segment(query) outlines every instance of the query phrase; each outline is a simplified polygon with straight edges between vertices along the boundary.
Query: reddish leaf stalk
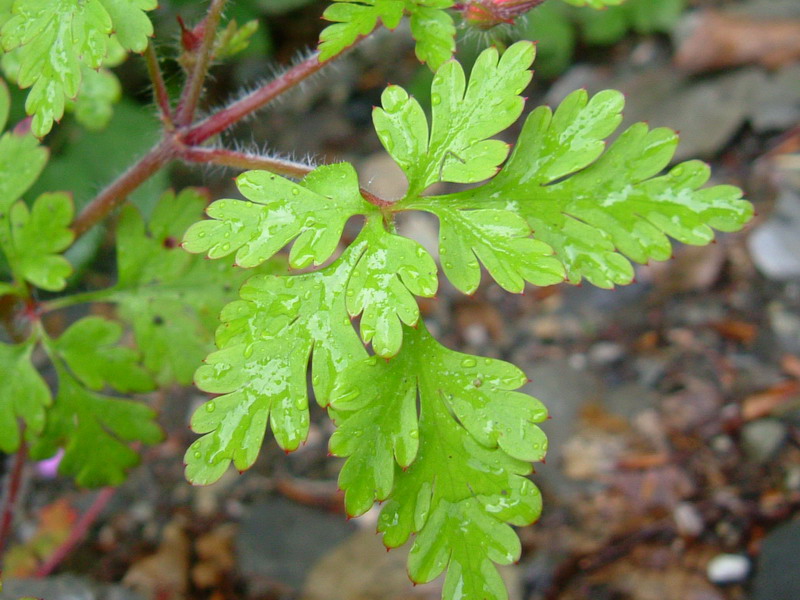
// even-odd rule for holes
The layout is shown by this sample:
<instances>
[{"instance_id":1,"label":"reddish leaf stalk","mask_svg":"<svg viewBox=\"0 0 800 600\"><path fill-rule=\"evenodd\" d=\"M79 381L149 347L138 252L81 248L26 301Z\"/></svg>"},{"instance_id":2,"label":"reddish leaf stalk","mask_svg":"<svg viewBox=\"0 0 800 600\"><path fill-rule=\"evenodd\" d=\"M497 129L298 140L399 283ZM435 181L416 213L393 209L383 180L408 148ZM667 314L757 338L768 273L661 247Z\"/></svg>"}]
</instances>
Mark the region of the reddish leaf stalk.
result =
<instances>
[{"instance_id":1,"label":"reddish leaf stalk","mask_svg":"<svg viewBox=\"0 0 800 600\"><path fill-rule=\"evenodd\" d=\"M98 493L89 509L80 517L71 530L69 536L35 572L34 576L38 578L45 577L51 574L85 537L88 531L105 508L116 492L116 488L110 487L105 487Z\"/></svg>"},{"instance_id":2,"label":"reddish leaf stalk","mask_svg":"<svg viewBox=\"0 0 800 600\"><path fill-rule=\"evenodd\" d=\"M17 501L21 490L28 453L27 443L23 440L13 458L13 463L12 468L5 486L5 494L3 499L2 510L0 518L0 556L2 556L11 533Z\"/></svg>"},{"instance_id":3,"label":"reddish leaf stalk","mask_svg":"<svg viewBox=\"0 0 800 600\"><path fill-rule=\"evenodd\" d=\"M161 120L168 129L173 129L172 112L168 93L161 69L152 42L147 45L144 55L147 69L153 88L154 97L161 114Z\"/></svg>"},{"instance_id":4,"label":"reddish leaf stalk","mask_svg":"<svg viewBox=\"0 0 800 600\"><path fill-rule=\"evenodd\" d=\"M263 169L277 174L299 179L311 172L314 167L282 159L219 148L188 147L180 153L183 160L196 163L208 163L242 170L257 169Z\"/></svg>"},{"instance_id":5,"label":"reddish leaf stalk","mask_svg":"<svg viewBox=\"0 0 800 600\"><path fill-rule=\"evenodd\" d=\"M176 111L176 123L180 126L187 126L192 122L209 68L213 53L217 30L221 18L222 12L227 0L212 0L208 13L203 22L203 35L201 43L197 51L193 67L184 87L180 102Z\"/></svg>"}]
</instances>

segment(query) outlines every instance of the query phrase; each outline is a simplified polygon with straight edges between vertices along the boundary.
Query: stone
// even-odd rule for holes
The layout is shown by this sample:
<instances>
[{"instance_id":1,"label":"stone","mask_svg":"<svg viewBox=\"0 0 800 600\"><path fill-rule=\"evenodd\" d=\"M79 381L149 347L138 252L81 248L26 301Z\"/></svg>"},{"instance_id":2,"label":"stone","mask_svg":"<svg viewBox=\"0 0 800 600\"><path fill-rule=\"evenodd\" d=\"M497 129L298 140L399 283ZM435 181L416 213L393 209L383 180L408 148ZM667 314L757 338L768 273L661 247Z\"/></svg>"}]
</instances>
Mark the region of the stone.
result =
<instances>
[{"instance_id":1,"label":"stone","mask_svg":"<svg viewBox=\"0 0 800 600\"><path fill-rule=\"evenodd\" d=\"M779 526L764 538L761 544L761 550L757 563L757 568L753 583L752 600L797 600L800 596L800 570L798 566L798 556L800 556L800 519L795 521Z\"/></svg>"},{"instance_id":2,"label":"stone","mask_svg":"<svg viewBox=\"0 0 800 600\"><path fill-rule=\"evenodd\" d=\"M717 585L727 585L744 582L746 580L751 568L751 564L750 559L746 556L738 554L719 554L710 560L707 566L707 576L710 581Z\"/></svg>"}]
</instances>

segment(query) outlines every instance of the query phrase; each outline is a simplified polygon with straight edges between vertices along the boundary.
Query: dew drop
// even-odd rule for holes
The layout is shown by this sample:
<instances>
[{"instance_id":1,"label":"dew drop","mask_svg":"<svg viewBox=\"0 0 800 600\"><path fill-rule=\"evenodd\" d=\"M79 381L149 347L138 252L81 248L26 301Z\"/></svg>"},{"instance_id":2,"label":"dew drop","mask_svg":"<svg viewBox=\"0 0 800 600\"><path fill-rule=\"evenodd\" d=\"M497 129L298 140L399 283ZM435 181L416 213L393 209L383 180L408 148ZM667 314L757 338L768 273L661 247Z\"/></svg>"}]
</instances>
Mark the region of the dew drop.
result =
<instances>
[{"instance_id":1,"label":"dew drop","mask_svg":"<svg viewBox=\"0 0 800 600\"><path fill-rule=\"evenodd\" d=\"M211 413L215 411L216 407L215 402L211 401L206 404L205 408L206 412Z\"/></svg>"},{"instance_id":2,"label":"dew drop","mask_svg":"<svg viewBox=\"0 0 800 600\"><path fill-rule=\"evenodd\" d=\"M464 358L461 363L462 368L463 367L474 367L477 365L477 361L473 358L469 357L468 358Z\"/></svg>"},{"instance_id":3,"label":"dew drop","mask_svg":"<svg viewBox=\"0 0 800 600\"><path fill-rule=\"evenodd\" d=\"M202 455L201 454L199 451L195 451L193 455L195 459L200 459Z\"/></svg>"},{"instance_id":4,"label":"dew drop","mask_svg":"<svg viewBox=\"0 0 800 600\"><path fill-rule=\"evenodd\" d=\"M439 94L435 93L431 95L431 104L434 106L441 104L441 97Z\"/></svg>"},{"instance_id":5,"label":"dew drop","mask_svg":"<svg viewBox=\"0 0 800 600\"><path fill-rule=\"evenodd\" d=\"M300 191L299 188L295 187L293 188L292 189L292 194L295 196L299 195Z\"/></svg>"}]
</instances>

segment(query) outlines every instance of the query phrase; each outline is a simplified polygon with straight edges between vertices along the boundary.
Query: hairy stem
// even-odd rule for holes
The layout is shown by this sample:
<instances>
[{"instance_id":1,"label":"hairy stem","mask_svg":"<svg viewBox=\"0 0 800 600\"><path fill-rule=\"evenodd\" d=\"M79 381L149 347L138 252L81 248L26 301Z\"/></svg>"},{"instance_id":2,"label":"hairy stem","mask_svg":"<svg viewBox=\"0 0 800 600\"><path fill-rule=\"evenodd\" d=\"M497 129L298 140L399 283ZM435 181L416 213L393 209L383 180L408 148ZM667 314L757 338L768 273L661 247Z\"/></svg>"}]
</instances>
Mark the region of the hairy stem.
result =
<instances>
[{"instance_id":1,"label":"hairy stem","mask_svg":"<svg viewBox=\"0 0 800 600\"><path fill-rule=\"evenodd\" d=\"M316 52L309 57L294 66L262 87L252 92L225 108L210 116L200 123L190 128L184 137L185 143L190 146L198 145L256 111L311 76L316 73L331 61L319 62L319 53Z\"/></svg>"},{"instance_id":2,"label":"hairy stem","mask_svg":"<svg viewBox=\"0 0 800 600\"><path fill-rule=\"evenodd\" d=\"M196 53L194 65L185 85L176 113L175 122L180 126L188 126L193 120L197 106L209 68L216 38L216 34L223 10L227 0L212 0L207 14L203 23L203 35L201 43Z\"/></svg>"},{"instance_id":3,"label":"hairy stem","mask_svg":"<svg viewBox=\"0 0 800 600\"><path fill-rule=\"evenodd\" d=\"M80 517L71 530L69 536L35 572L34 576L38 578L45 577L51 574L85 537L88 531L105 508L116 492L116 488L106 487L99 492L91 505L84 514Z\"/></svg>"},{"instance_id":4,"label":"hairy stem","mask_svg":"<svg viewBox=\"0 0 800 600\"><path fill-rule=\"evenodd\" d=\"M174 128L169 97L164 79L153 44L150 42L145 51L144 56L148 73L153 89L154 98L159 108L162 122L167 129L171 130Z\"/></svg>"},{"instance_id":5,"label":"hairy stem","mask_svg":"<svg viewBox=\"0 0 800 600\"><path fill-rule=\"evenodd\" d=\"M287 160L243 152L239 152L221 148L188 147L181 154L181 158L187 162L200 163L206 163L243 170L257 169L266 170L284 176L300 179L312 171L315 167Z\"/></svg>"},{"instance_id":6,"label":"hairy stem","mask_svg":"<svg viewBox=\"0 0 800 600\"><path fill-rule=\"evenodd\" d=\"M26 442L22 440L19 447L12 460L13 462L12 467L5 484L5 493L3 498L2 509L0 512L0 556L2 556L11 534L15 511L16 506L22 485L26 463L28 456L28 448Z\"/></svg>"},{"instance_id":7,"label":"hairy stem","mask_svg":"<svg viewBox=\"0 0 800 600\"><path fill-rule=\"evenodd\" d=\"M106 216L126 199L128 195L136 189L157 171L170 161L174 156L170 141L165 139L154 147L116 180L107 187L91 202L87 205L73 223L72 228L76 239L80 237Z\"/></svg>"}]
</instances>

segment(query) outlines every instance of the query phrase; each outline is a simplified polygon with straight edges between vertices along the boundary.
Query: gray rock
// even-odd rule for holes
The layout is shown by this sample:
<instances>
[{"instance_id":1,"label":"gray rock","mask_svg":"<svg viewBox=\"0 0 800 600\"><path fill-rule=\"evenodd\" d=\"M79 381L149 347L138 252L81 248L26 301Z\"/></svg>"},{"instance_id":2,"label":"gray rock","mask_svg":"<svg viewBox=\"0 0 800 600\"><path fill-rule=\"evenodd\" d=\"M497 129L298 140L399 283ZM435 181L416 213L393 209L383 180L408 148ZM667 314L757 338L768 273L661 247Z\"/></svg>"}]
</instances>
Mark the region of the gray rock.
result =
<instances>
[{"instance_id":1,"label":"gray rock","mask_svg":"<svg viewBox=\"0 0 800 600\"><path fill-rule=\"evenodd\" d=\"M48 600L143 600L142 596L126 588L115 585L104 585L84 577L67 574L39 579L8 579L3 582L3 588L0 594L0 600L15 600L19 598L28 596Z\"/></svg>"},{"instance_id":2,"label":"gray rock","mask_svg":"<svg viewBox=\"0 0 800 600\"><path fill-rule=\"evenodd\" d=\"M787 186L782 190L773 213L768 220L754 230L748 239L750 253L756 265L767 277L777 280L786 280L800 278L800 193Z\"/></svg>"},{"instance_id":3,"label":"gray rock","mask_svg":"<svg viewBox=\"0 0 800 600\"><path fill-rule=\"evenodd\" d=\"M311 566L354 531L355 525L346 521L344 516L296 504L284 499L278 498L253 505L241 522L236 541L236 547L241 571L247 576L262 580L274 580L297 589L301 586Z\"/></svg>"},{"instance_id":4,"label":"gray rock","mask_svg":"<svg viewBox=\"0 0 800 600\"><path fill-rule=\"evenodd\" d=\"M784 443L788 432L785 424L775 419L760 419L747 424L742 428L741 435L742 446L745 453L750 460L759 463L763 463L772 459Z\"/></svg>"},{"instance_id":5,"label":"gray rock","mask_svg":"<svg viewBox=\"0 0 800 600\"><path fill-rule=\"evenodd\" d=\"M753 600L797 600L800 596L800 568L798 568L798 556L800 556L800 521L795 521L781 526L772 531L763 541L753 584Z\"/></svg>"}]
</instances>

